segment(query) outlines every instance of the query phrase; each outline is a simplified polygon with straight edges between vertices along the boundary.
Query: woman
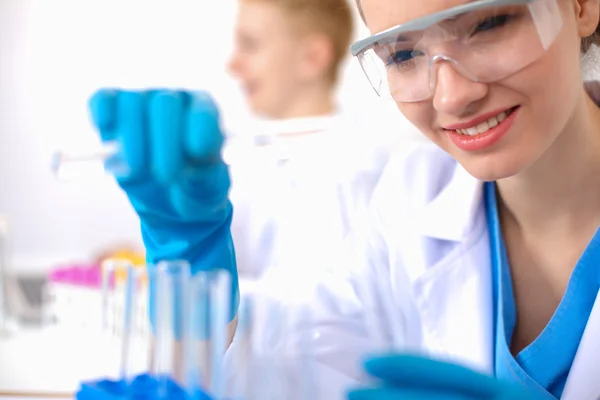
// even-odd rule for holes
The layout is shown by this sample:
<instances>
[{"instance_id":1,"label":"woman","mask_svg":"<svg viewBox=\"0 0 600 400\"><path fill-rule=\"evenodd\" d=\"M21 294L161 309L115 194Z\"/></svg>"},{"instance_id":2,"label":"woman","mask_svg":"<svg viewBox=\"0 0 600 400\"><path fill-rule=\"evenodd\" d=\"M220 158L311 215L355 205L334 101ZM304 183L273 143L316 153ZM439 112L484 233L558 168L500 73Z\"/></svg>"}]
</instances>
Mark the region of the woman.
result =
<instances>
[{"instance_id":1,"label":"woman","mask_svg":"<svg viewBox=\"0 0 600 400\"><path fill-rule=\"evenodd\" d=\"M581 51L598 28L600 5L598 0L489 0L465 2L458 0L361 0L360 5L367 25L375 35L352 46L375 90L395 99L401 112L434 143L391 160L373 196L369 228L350 260L355 266L344 279L332 274L317 291L315 310L318 357L324 371L338 372L339 382L356 377L339 355L345 352L357 354L380 346L423 354L419 356L393 354L369 360L364 367L375 379L372 387L351 392L350 399L597 399L600 395L598 373L600 317L597 230L600 223L600 173L600 112L597 85L584 87L580 67ZM197 173L219 190L196 192L194 213L178 221L196 221L197 246L221 251L220 267L235 270L229 246L206 247L206 243L227 244L227 181L205 168ZM188 158L212 161L211 168L223 171L209 139L219 136L205 134L186 147ZM194 264L211 269L216 265L205 253ZM194 106L184 116L211 115ZM182 237L183 230L169 229L177 237ZM191 211L178 201L176 210ZM140 212L141 220L157 221ZM158 137L166 138L168 131L162 128ZM135 129L122 129L125 137ZM176 160L180 151L168 155Z\"/></svg>"},{"instance_id":2,"label":"woman","mask_svg":"<svg viewBox=\"0 0 600 400\"><path fill-rule=\"evenodd\" d=\"M351 282L380 274L376 287L390 293L394 317L385 319L389 331L400 337L401 346L450 363L409 356L389 356L370 360L365 366L381 383L352 393L350 399L483 399L487 398L592 399L600 398L597 380L600 355L597 336L600 329L600 273L598 252L600 215L600 98L595 85L584 87L580 65L581 53L597 38L600 2L583 0L481 1L432 1L361 0L362 15L373 35L351 47L378 93L394 98L401 112L436 145L390 162L374 197L368 258ZM363 303L353 311L369 314ZM394 331L390 321L402 317ZM454 364L467 365L485 375Z\"/></svg>"}]
</instances>

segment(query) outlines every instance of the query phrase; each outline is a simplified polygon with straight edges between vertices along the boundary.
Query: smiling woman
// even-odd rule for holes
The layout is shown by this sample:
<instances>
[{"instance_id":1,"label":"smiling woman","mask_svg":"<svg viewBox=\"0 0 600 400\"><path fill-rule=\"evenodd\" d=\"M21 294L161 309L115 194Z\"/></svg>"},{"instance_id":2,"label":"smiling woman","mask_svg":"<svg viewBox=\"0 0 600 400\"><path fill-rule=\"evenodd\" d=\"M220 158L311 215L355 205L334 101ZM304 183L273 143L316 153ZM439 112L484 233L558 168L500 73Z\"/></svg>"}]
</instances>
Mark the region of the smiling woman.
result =
<instances>
[{"instance_id":1,"label":"smiling woman","mask_svg":"<svg viewBox=\"0 0 600 400\"><path fill-rule=\"evenodd\" d=\"M350 46L378 95L393 99L401 113L435 145L414 151L388 168L371 203L374 214L367 249L357 256L366 266L349 279L354 285L372 279L397 296L388 309L404 318L402 337L411 353L422 350L425 357L392 354L367 363L364 368L379 380L368 389L353 392L351 400L372 400L406 398L433 399L452 395L466 399L567 399L600 398L600 385L592 371L600 350L595 344L600 326L600 288L597 278L600 236L600 96L598 83L584 82L581 57L599 38L599 0L355 0L372 35ZM347 328L328 333L332 341L342 337L354 346L369 336L356 330L350 339ZM393 317L383 312L376 316L392 335L397 327ZM356 315L376 313L364 305L357 306ZM334 297L323 294L323 308ZM345 327L358 324L355 320L339 323ZM332 317L341 305L330 306ZM386 271L379 280L374 271ZM437 356L447 362L427 358Z\"/></svg>"}]
</instances>

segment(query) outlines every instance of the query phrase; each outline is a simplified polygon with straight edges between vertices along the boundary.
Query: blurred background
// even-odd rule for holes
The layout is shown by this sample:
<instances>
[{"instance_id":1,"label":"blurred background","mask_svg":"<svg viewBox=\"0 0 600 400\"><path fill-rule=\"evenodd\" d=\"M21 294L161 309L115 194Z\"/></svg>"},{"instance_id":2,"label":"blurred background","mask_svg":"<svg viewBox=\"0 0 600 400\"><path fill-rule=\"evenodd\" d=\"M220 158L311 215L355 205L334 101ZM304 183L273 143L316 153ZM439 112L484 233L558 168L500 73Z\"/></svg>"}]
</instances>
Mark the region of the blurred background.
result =
<instances>
[{"instance_id":1,"label":"blurred background","mask_svg":"<svg viewBox=\"0 0 600 400\"><path fill-rule=\"evenodd\" d=\"M123 243L140 246L137 218L111 178L101 175L66 183L56 182L50 170L51 155L55 150L66 147L95 145L98 141L88 121L87 99L94 90L103 86L139 87L164 86L208 89L222 106L225 129L239 135L252 120L234 80L226 72L225 65L231 51L236 0L202 1L188 0L150 1L2 0L0 4L0 152L0 214L7 215L10 225L11 269L26 272L44 271L56 264L71 260L85 260L109 247ZM356 116L369 116L370 130L391 129L396 134L414 134L398 114L394 105L380 100L366 81L358 64L353 60L348 60L339 89L339 102L343 109L356 110ZM356 36L367 34L362 26Z\"/></svg>"},{"instance_id":2,"label":"blurred background","mask_svg":"<svg viewBox=\"0 0 600 400\"><path fill-rule=\"evenodd\" d=\"M108 358L105 363L96 362L104 347L94 345L93 338L77 333L71 336L63 331L37 336L26 329L49 325L59 312L44 308L50 297L59 307L89 316L89 320L68 321L67 326L94 324L101 317L85 307L101 307L95 303L85 303L83 291L75 295L68 284L75 281L97 287L99 276L83 273L114 254L143 264L144 254L136 215L112 178L101 173L68 182L58 182L51 170L51 157L57 149L97 146L99 141L88 120L87 99L99 87L179 87L209 90L220 104L225 128L230 135L243 135L255 123L233 78L228 75L225 66L232 50L237 0L0 0L0 395L36 393L69 397L81 379L97 377L106 365L117 365L116 358ZM338 102L341 110L354 116L366 135L383 134L412 141L423 140L397 111L394 104L378 98L365 78L357 62L347 58L338 91ZM600 77L598 48L585 57L587 79ZM357 22L356 38L368 35L367 29ZM48 278L57 282L52 293L47 293ZM56 270L70 270L74 273L58 276ZM83 363L86 357L96 361Z\"/></svg>"},{"instance_id":3,"label":"blurred background","mask_svg":"<svg viewBox=\"0 0 600 400\"><path fill-rule=\"evenodd\" d=\"M11 341L0 343L0 393L33 389L52 393L65 391L85 373L48 377L34 371L31 362L18 366L15 360L35 357L39 371L50 371L57 360L78 352L73 344L81 338L65 337L62 333L52 339L27 338L23 326L42 327L56 316L43 308L49 297L65 296L63 303L72 308L72 291L47 293L48 276L60 283L76 280L97 285L98 276L82 276L81 272L115 254L136 260L144 257L137 217L111 177L99 173L69 182L58 182L50 169L52 154L58 149L92 147L100 143L88 120L87 99L99 87L141 88L151 86L181 87L210 90L221 106L224 125L229 134L242 135L254 122L237 85L224 68L232 50L237 0L200 1L196 0L0 0L0 213L1 255L0 276L5 280L0 286L0 309L6 310L2 329L8 331L6 320L21 329ZM397 112L393 103L379 100L364 77L357 62L347 58L338 92L339 106L367 127L364 134L404 135L409 141L418 138L413 129ZM54 271L71 269L75 275L57 277ZM367 35L366 29L357 23L356 37ZM98 370L89 370L89 375L94 377Z\"/></svg>"}]
</instances>

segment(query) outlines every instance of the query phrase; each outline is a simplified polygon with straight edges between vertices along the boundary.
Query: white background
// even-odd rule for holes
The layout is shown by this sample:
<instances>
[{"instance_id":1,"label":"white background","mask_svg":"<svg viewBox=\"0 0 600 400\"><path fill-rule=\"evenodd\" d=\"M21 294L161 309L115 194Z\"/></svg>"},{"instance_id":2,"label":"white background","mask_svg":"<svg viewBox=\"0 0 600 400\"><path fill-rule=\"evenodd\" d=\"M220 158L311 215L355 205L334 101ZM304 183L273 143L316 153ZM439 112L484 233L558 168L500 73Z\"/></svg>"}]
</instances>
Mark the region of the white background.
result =
<instances>
[{"instance_id":1,"label":"white background","mask_svg":"<svg viewBox=\"0 0 600 400\"><path fill-rule=\"evenodd\" d=\"M222 106L225 125L230 132L241 132L250 118L235 84L225 71L225 64L231 50L236 0L0 0L0 214L8 214L12 231L11 238L12 267L24 271L50 268L61 262L86 259L107 246L124 242L141 243L138 231L138 221L124 195L108 176L93 176L66 184L57 182L50 171L50 158L55 150L68 145L93 145L97 143L96 135L89 125L86 104L89 95L102 86L144 87L149 86L173 86L210 89ZM349 59L340 89L340 106L373 122L372 130L386 129L398 135L414 135L414 129L400 117L392 104L382 102L375 96L355 61ZM367 34L361 24L356 36Z\"/></svg>"}]
</instances>

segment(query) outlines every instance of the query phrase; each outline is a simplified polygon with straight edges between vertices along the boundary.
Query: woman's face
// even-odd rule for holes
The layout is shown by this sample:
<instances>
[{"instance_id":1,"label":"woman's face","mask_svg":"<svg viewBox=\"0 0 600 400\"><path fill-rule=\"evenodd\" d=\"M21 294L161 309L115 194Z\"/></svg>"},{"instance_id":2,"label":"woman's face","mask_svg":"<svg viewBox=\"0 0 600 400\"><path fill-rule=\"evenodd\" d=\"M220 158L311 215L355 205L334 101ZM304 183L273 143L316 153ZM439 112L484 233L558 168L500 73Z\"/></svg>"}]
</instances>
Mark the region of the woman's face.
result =
<instances>
[{"instance_id":1,"label":"woman's face","mask_svg":"<svg viewBox=\"0 0 600 400\"><path fill-rule=\"evenodd\" d=\"M594 6L596 22L598 17L598 1L559 0L563 22L563 27L553 44L541 57L525 68L502 80L492 83L480 83L471 81L458 73L449 62L440 62L436 64L437 81L434 93L429 99L414 103L397 103L399 109L413 124L431 140L455 158L466 170L478 179L489 181L513 176L526 169L538 160L567 128L582 97L582 81L579 62L582 13L593 13ZM367 25L373 34L414 19L468 2L464 0L361 0ZM516 109L504 122L502 133L470 137L467 144L455 133L456 129L474 127L494 116Z\"/></svg>"}]
</instances>

